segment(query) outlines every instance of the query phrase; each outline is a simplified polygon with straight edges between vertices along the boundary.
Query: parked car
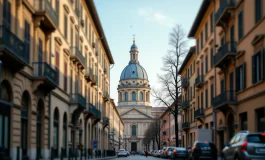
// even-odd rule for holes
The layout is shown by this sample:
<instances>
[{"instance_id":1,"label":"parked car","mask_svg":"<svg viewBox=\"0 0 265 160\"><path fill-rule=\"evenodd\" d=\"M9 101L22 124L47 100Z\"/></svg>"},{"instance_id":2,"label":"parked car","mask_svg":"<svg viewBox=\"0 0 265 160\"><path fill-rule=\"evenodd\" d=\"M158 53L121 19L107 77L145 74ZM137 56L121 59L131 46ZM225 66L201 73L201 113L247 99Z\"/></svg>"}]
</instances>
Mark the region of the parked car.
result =
<instances>
[{"instance_id":1,"label":"parked car","mask_svg":"<svg viewBox=\"0 0 265 160\"><path fill-rule=\"evenodd\" d=\"M190 153L189 154L189 158L193 160L205 159L209 159L211 160L213 159L212 154L212 150L208 142L206 140L205 142L199 141L195 141L192 149Z\"/></svg>"},{"instance_id":2,"label":"parked car","mask_svg":"<svg viewBox=\"0 0 265 160\"><path fill-rule=\"evenodd\" d=\"M120 149L117 155L117 157L123 157L121 156L127 157L127 151L124 150L126 149Z\"/></svg>"},{"instance_id":3,"label":"parked car","mask_svg":"<svg viewBox=\"0 0 265 160\"><path fill-rule=\"evenodd\" d=\"M165 146L161 151L160 156L160 157L164 158L162 157L165 157L165 154L166 148Z\"/></svg>"},{"instance_id":4,"label":"parked car","mask_svg":"<svg viewBox=\"0 0 265 160\"><path fill-rule=\"evenodd\" d=\"M251 133L248 131L241 131L234 136L229 143L230 144L225 144L225 146L222 152L222 155L225 160L244 159L265 159L265 133Z\"/></svg>"},{"instance_id":5,"label":"parked car","mask_svg":"<svg viewBox=\"0 0 265 160\"><path fill-rule=\"evenodd\" d=\"M171 147L173 146L169 147L166 147L165 151L163 153L163 157L167 158L171 157L171 154L176 147Z\"/></svg>"},{"instance_id":6,"label":"parked car","mask_svg":"<svg viewBox=\"0 0 265 160\"><path fill-rule=\"evenodd\" d=\"M175 147L175 148L171 154L170 158L172 159L183 158L184 160L188 160L189 156L187 150L184 148L179 147Z\"/></svg>"},{"instance_id":7,"label":"parked car","mask_svg":"<svg viewBox=\"0 0 265 160\"><path fill-rule=\"evenodd\" d=\"M159 150L157 154L157 157L161 157L162 152L163 154L162 150Z\"/></svg>"},{"instance_id":8,"label":"parked car","mask_svg":"<svg viewBox=\"0 0 265 160\"><path fill-rule=\"evenodd\" d=\"M218 152L217 148L215 144L211 142L209 142L209 145L211 149L211 153L212 157L213 160L217 160L218 158Z\"/></svg>"}]
</instances>

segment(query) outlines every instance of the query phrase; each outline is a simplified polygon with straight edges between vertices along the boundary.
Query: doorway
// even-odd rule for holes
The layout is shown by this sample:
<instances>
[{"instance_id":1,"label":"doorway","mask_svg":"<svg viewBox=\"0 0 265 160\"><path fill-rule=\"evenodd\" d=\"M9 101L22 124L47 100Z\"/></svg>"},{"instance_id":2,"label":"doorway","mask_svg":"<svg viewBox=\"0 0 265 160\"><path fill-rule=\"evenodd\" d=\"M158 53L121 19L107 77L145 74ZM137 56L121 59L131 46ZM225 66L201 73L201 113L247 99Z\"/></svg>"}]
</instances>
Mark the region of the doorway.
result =
<instances>
[{"instance_id":1,"label":"doorway","mask_svg":"<svg viewBox=\"0 0 265 160\"><path fill-rule=\"evenodd\" d=\"M224 131L222 130L223 131L219 131L219 142L220 142L219 146L221 150L224 148Z\"/></svg>"},{"instance_id":2,"label":"doorway","mask_svg":"<svg viewBox=\"0 0 265 160\"><path fill-rule=\"evenodd\" d=\"M229 114L227 123L228 127L228 134L229 142L234 135L234 131L235 133L234 128L234 118L232 114Z\"/></svg>"},{"instance_id":3,"label":"doorway","mask_svg":"<svg viewBox=\"0 0 265 160\"><path fill-rule=\"evenodd\" d=\"M132 142L131 145L131 151L135 151L136 153L137 149L137 143L136 142Z\"/></svg>"}]
</instances>

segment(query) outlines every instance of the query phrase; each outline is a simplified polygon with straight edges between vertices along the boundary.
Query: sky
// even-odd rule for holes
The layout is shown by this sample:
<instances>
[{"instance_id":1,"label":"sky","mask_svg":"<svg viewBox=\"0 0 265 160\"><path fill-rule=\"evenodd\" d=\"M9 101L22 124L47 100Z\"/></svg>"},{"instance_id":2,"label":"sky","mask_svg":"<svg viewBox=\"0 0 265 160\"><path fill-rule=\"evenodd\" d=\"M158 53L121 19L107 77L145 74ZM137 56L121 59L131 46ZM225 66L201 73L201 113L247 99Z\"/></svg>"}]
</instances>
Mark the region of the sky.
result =
<instances>
[{"instance_id":1,"label":"sky","mask_svg":"<svg viewBox=\"0 0 265 160\"><path fill-rule=\"evenodd\" d=\"M162 61L162 57L166 55L171 46L168 45L169 39L169 34L176 24L181 24L187 35L189 32L201 4L203 0L94 0L101 23L115 63L110 70L110 96L114 101L117 106L118 94L117 89L122 71L129 63L130 56L129 52L130 48L133 43L133 35L135 35L136 44L139 50L139 59L140 65L144 67L148 75L149 83L151 88L159 88L160 84L158 83L157 74L161 74ZM158 104L154 102L154 99L151 95L151 106L158 106ZM194 40L190 39L188 45L189 47L195 44Z\"/></svg>"}]
</instances>

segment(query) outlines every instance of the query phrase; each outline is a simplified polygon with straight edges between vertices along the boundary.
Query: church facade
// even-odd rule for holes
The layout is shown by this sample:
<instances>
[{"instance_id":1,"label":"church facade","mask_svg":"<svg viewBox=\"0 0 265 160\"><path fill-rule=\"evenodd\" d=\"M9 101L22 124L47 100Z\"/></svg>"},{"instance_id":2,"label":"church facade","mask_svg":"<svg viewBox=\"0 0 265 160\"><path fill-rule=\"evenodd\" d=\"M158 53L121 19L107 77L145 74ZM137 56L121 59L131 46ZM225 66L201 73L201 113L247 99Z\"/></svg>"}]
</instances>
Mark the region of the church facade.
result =
<instances>
[{"instance_id":1,"label":"church facade","mask_svg":"<svg viewBox=\"0 0 265 160\"><path fill-rule=\"evenodd\" d=\"M138 48L135 43L134 39L130 51L130 59L129 63L123 70L121 74L119 84L117 89L118 91L118 105L117 107L122 120L124 123L124 135L123 140L124 144L123 146L125 150L132 151L143 151L146 149L143 143L142 144L145 132L155 116L152 113L152 106L150 106L150 92L151 90L147 74L144 68L140 64L138 58L138 52L139 54ZM150 144L150 149L152 149L153 144Z\"/></svg>"}]
</instances>

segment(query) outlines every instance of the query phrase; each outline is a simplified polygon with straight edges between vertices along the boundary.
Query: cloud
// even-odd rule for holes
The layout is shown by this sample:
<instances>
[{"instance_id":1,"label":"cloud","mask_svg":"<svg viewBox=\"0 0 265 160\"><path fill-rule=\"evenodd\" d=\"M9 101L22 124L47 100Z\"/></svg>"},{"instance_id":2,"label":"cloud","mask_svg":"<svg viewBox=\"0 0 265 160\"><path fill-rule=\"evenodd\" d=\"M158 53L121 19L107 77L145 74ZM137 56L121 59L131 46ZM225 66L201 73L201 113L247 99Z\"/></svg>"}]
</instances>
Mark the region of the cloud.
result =
<instances>
[{"instance_id":1,"label":"cloud","mask_svg":"<svg viewBox=\"0 0 265 160\"><path fill-rule=\"evenodd\" d=\"M140 8L138 11L138 15L144 18L146 21L155 23L168 27L172 28L176 23L176 21L174 19L159 12L154 10L155 9L149 8Z\"/></svg>"}]
</instances>

